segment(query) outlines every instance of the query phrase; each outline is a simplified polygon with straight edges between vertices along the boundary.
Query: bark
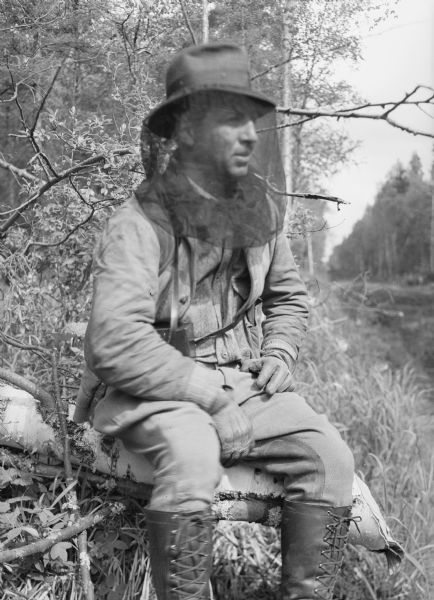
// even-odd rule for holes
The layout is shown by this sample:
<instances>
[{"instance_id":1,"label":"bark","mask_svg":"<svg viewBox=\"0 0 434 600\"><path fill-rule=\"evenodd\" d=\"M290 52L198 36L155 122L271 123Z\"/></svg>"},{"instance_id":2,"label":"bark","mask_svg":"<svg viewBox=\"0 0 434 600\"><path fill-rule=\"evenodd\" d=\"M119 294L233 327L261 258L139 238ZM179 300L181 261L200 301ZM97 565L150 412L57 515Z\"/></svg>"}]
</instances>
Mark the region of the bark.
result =
<instances>
[{"instance_id":1,"label":"bark","mask_svg":"<svg viewBox=\"0 0 434 600\"><path fill-rule=\"evenodd\" d=\"M46 391L36 384L17 374L2 367L0 367L0 380L3 380L26 391L38 401L41 403L41 407L43 411L52 412L55 410L55 405L53 397Z\"/></svg>"},{"instance_id":2,"label":"bark","mask_svg":"<svg viewBox=\"0 0 434 600\"><path fill-rule=\"evenodd\" d=\"M209 11L208 0L202 0L202 43L208 43L209 39Z\"/></svg>"},{"instance_id":3,"label":"bark","mask_svg":"<svg viewBox=\"0 0 434 600\"><path fill-rule=\"evenodd\" d=\"M294 0L284 0L283 5L283 23L282 46L282 54L285 61L283 76L283 106L292 106L292 84L291 61L287 59L291 56L292 36L291 28L292 22L292 16ZM282 159L284 168L286 185L286 192L293 192L293 185L292 134L291 127L285 127L282 132ZM284 124L291 124L291 115L285 115L283 120ZM294 205L294 199L291 204Z\"/></svg>"}]
</instances>

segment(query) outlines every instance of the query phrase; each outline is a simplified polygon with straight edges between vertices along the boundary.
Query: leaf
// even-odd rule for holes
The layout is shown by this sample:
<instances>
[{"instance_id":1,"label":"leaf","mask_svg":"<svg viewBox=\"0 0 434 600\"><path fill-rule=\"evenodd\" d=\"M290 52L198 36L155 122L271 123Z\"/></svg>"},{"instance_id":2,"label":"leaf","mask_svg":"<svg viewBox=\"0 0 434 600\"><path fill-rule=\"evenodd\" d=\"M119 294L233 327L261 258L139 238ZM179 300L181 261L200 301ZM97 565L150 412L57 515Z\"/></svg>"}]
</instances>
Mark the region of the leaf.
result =
<instances>
[{"instance_id":1,"label":"leaf","mask_svg":"<svg viewBox=\"0 0 434 600\"><path fill-rule=\"evenodd\" d=\"M26 525L22 527L22 530L29 534L33 537L39 538L40 536L39 532L34 528Z\"/></svg>"},{"instance_id":2,"label":"leaf","mask_svg":"<svg viewBox=\"0 0 434 600\"><path fill-rule=\"evenodd\" d=\"M23 528L21 527L16 527L7 532L7 533L5 537L7 541L11 541L13 540L20 535L21 535Z\"/></svg>"},{"instance_id":3,"label":"leaf","mask_svg":"<svg viewBox=\"0 0 434 600\"><path fill-rule=\"evenodd\" d=\"M59 559L63 562L67 562L68 557L67 554L67 550L73 545L69 542L59 542L53 546L50 550L50 555L53 560Z\"/></svg>"},{"instance_id":4,"label":"leaf","mask_svg":"<svg viewBox=\"0 0 434 600\"><path fill-rule=\"evenodd\" d=\"M18 471L17 470L13 468L7 469L0 467L0 489L4 488L5 487L9 484L10 484L13 479L13 477L17 475Z\"/></svg>"},{"instance_id":5,"label":"leaf","mask_svg":"<svg viewBox=\"0 0 434 600\"><path fill-rule=\"evenodd\" d=\"M9 502L5 501L7 502L0 502L0 513L5 513L9 511L11 506Z\"/></svg>"},{"instance_id":6,"label":"leaf","mask_svg":"<svg viewBox=\"0 0 434 600\"><path fill-rule=\"evenodd\" d=\"M53 513L48 509L44 508L39 511L37 517L38 515L39 520L42 525L46 525L53 517Z\"/></svg>"},{"instance_id":7,"label":"leaf","mask_svg":"<svg viewBox=\"0 0 434 600\"><path fill-rule=\"evenodd\" d=\"M15 527L18 525L19 519L18 519L20 512L18 508L15 508L13 512L9 512L1 514L0 515L0 525L4 525L6 527Z\"/></svg>"}]
</instances>

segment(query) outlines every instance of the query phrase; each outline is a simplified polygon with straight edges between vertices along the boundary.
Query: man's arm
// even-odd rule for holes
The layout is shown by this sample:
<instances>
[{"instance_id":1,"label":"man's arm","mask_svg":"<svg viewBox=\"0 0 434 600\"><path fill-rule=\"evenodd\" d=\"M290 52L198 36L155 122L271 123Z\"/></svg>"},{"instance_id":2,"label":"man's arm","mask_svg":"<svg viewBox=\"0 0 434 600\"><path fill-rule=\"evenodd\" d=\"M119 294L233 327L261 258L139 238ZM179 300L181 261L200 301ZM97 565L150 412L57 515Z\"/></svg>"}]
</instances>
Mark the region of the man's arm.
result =
<instances>
[{"instance_id":1,"label":"man's arm","mask_svg":"<svg viewBox=\"0 0 434 600\"><path fill-rule=\"evenodd\" d=\"M265 318L262 325L263 337L261 352L261 358L250 359L243 361L241 370L259 373L256 382L258 387L270 395L280 392L293 390L292 376L298 356L299 348L305 336L308 314L306 289L298 273L286 236L282 234L277 239L269 269L265 281L262 297L263 301L262 308Z\"/></svg>"},{"instance_id":2,"label":"man's arm","mask_svg":"<svg viewBox=\"0 0 434 600\"><path fill-rule=\"evenodd\" d=\"M285 361L290 371L294 369L300 347L306 334L308 315L307 290L299 274L286 236L282 234L278 236L269 270L265 280L262 309L265 317L262 328L263 328L262 356L275 356Z\"/></svg>"},{"instance_id":3,"label":"man's arm","mask_svg":"<svg viewBox=\"0 0 434 600\"><path fill-rule=\"evenodd\" d=\"M195 402L212 415L221 392L220 381L216 372L203 368L162 340L153 327L159 290L158 280L160 249L158 236L148 220L130 207L124 207L111 221L100 242L94 264L94 293L90 319L86 335L85 350L87 364L106 384L139 398L150 400L178 400Z\"/></svg>"}]
</instances>

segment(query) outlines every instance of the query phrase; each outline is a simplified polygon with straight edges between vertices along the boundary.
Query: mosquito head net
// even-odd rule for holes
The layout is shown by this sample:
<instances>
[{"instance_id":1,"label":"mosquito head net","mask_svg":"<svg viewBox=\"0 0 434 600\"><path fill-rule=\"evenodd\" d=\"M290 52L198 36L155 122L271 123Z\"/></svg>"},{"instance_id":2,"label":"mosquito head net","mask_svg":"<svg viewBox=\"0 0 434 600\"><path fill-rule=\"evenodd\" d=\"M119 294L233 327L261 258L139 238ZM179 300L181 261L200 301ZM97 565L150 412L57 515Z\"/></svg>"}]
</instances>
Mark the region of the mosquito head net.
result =
<instances>
[{"instance_id":1,"label":"mosquito head net","mask_svg":"<svg viewBox=\"0 0 434 600\"><path fill-rule=\"evenodd\" d=\"M242 67L231 73L230 65L224 63L232 81L228 82L228 75L224 71L225 87L218 87L209 83L210 73L205 74L208 82L195 91L183 94L174 98L173 94L144 121L141 138L142 157L147 177L135 193L143 208L157 224L178 237L192 237L214 245L237 248L263 245L283 229L286 204L284 197L284 180L275 126L274 104L259 92L253 92L246 81L234 92L235 78L245 74ZM216 77L220 82L222 66L217 60ZM209 70L214 62L207 62Z\"/></svg>"}]
</instances>

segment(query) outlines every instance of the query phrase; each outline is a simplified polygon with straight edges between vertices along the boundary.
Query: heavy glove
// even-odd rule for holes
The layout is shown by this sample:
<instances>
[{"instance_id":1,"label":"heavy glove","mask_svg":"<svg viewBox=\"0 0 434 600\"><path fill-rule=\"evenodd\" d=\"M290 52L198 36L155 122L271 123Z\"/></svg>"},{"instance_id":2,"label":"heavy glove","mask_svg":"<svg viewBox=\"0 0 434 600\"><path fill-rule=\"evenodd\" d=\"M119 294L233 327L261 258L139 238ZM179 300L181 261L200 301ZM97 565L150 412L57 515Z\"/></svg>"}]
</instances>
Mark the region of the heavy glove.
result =
<instances>
[{"instance_id":1,"label":"heavy glove","mask_svg":"<svg viewBox=\"0 0 434 600\"><path fill-rule=\"evenodd\" d=\"M221 445L221 462L224 467L229 467L234 465L240 460L248 455L254 444L252 425L249 418L230 396L229 392L225 392L225 396L230 400L226 403L216 412L212 416L214 423Z\"/></svg>"},{"instance_id":2,"label":"heavy glove","mask_svg":"<svg viewBox=\"0 0 434 600\"><path fill-rule=\"evenodd\" d=\"M258 372L256 384L260 389L265 388L265 392L270 396L277 392L294 391L293 379L292 374L286 363L281 359L271 355L255 359L250 359L243 361L240 370L244 372Z\"/></svg>"}]
</instances>

